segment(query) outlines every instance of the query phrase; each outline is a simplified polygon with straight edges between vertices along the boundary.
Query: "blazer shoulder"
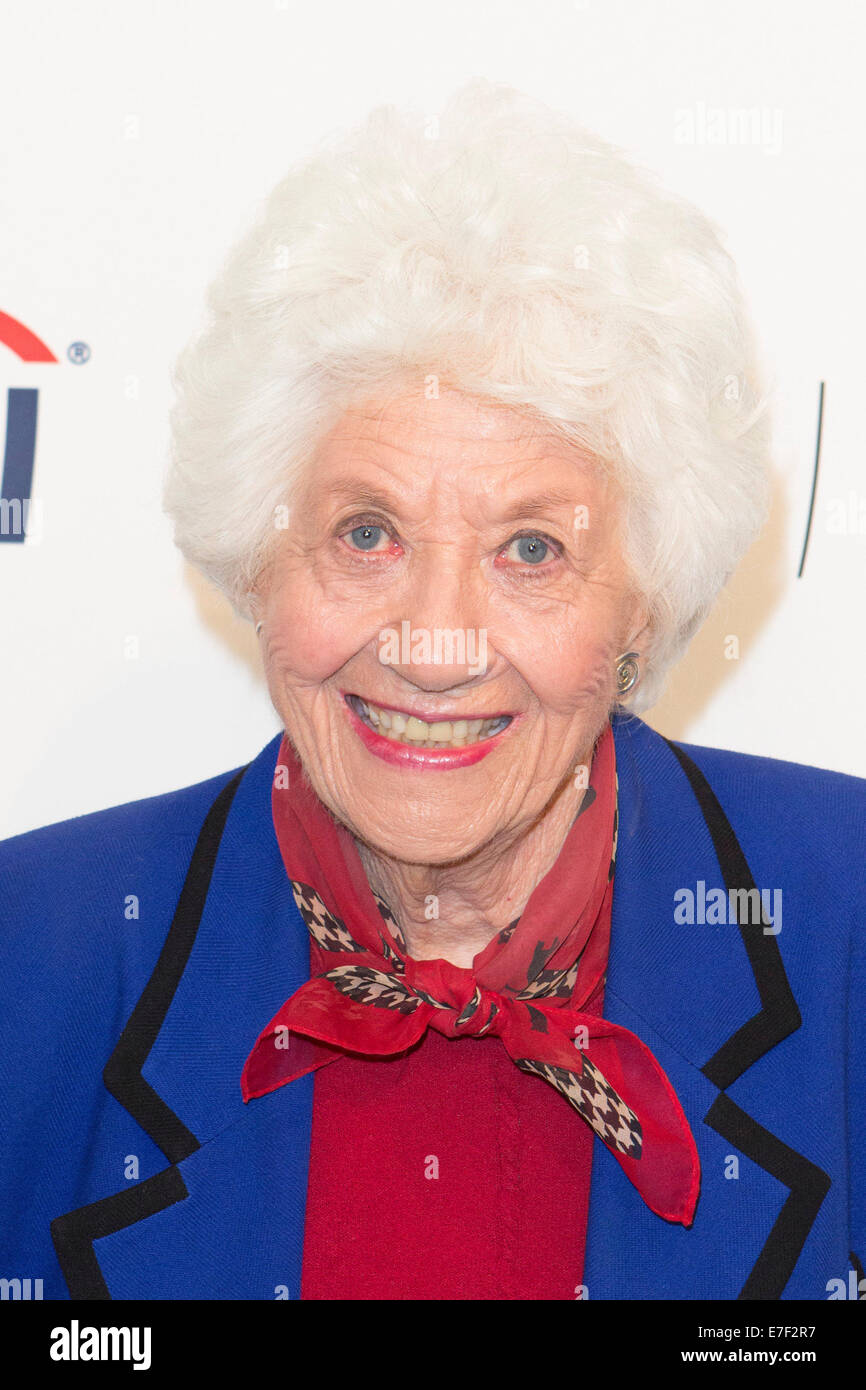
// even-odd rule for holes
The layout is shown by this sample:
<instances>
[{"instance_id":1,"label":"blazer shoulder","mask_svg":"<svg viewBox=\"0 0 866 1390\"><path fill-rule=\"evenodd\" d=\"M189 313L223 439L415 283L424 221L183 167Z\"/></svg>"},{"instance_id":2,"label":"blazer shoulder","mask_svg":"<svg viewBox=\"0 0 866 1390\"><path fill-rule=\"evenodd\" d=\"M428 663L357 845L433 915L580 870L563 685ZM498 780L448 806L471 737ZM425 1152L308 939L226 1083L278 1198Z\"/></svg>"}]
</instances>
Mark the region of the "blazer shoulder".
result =
<instances>
[{"instance_id":1,"label":"blazer shoulder","mask_svg":"<svg viewBox=\"0 0 866 1390\"><path fill-rule=\"evenodd\" d=\"M841 812L862 817L866 814L866 779L855 775L788 760L672 740L698 765L711 784L722 786L737 797L763 800L792 799L817 813L824 811Z\"/></svg>"},{"instance_id":2,"label":"blazer shoulder","mask_svg":"<svg viewBox=\"0 0 866 1390\"><path fill-rule=\"evenodd\" d=\"M19 959L24 951L41 960L43 969L51 970L53 961L69 960L72 950L78 963L98 957L101 952L116 953L119 938L136 922L138 938L149 957L148 941L156 950L171 918L189 861L211 804L240 769L234 769L192 785L79 816L28 831L0 842L0 955Z\"/></svg>"},{"instance_id":3,"label":"blazer shoulder","mask_svg":"<svg viewBox=\"0 0 866 1390\"><path fill-rule=\"evenodd\" d=\"M866 778L791 761L678 742L679 746L703 774L747 852L752 846L765 861L770 857L778 866L809 880L822 891L835 896L859 916L859 905L866 882L864 847L866 843Z\"/></svg>"},{"instance_id":4,"label":"blazer shoulder","mask_svg":"<svg viewBox=\"0 0 866 1390\"><path fill-rule=\"evenodd\" d=\"M747 852L754 846L773 853L779 863L801 857L804 870L821 864L824 875L835 872L853 888L864 887L863 847L866 842L866 778L797 762L666 738L636 716L620 717L615 722L618 756L632 760L638 782L662 786L669 797L678 791L685 807L694 793L674 751L680 749L704 777Z\"/></svg>"},{"instance_id":5,"label":"blazer shoulder","mask_svg":"<svg viewBox=\"0 0 866 1390\"><path fill-rule=\"evenodd\" d=\"M92 863L94 854L102 848L137 847L156 838L168 841L177 836L184 838L196 832L214 799L241 768L236 768L188 786L51 823L0 841L0 874L15 877L31 868L43 873L61 861L67 869Z\"/></svg>"},{"instance_id":6,"label":"blazer shoulder","mask_svg":"<svg viewBox=\"0 0 866 1390\"><path fill-rule=\"evenodd\" d=\"M647 775L654 775L669 758L672 744L681 749L699 767L713 787L722 786L730 793L740 798L775 799L783 795L819 809L842 808L856 816L866 814L866 778L799 762L694 743L664 735L636 715L618 714L613 720L618 750L636 754Z\"/></svg>"},{"instance_id":7,"label":"blazer shoulder","mask_svg":"<svg viewBox=\"0 0 866 1390\"><path fill-rule=\"evenodd\" d=\"M175 913L195 846L211 805L240 769L234 769L190 786L83 815L23 833L0 843L0 1051L9 1064L0 1065L0 1090L4 1074L30 1076L34 1095L52 1084L55 1049L33 1049L33 1036L56 1037L59 1031L81 1039L105 1059L153 971Z\"/></svg>"}]
</instances>

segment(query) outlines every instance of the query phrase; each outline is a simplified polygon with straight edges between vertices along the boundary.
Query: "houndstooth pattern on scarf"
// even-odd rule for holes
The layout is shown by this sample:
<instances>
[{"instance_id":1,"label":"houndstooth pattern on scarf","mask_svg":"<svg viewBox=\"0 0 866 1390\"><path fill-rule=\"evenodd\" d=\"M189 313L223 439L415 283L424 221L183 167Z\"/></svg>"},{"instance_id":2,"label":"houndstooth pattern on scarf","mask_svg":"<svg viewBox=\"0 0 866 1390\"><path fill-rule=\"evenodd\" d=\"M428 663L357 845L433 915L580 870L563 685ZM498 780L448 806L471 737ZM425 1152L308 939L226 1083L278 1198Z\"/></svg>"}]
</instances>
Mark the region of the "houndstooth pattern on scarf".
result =
<instances>
[{"instance_id":1,"label":"houndstooth pattern on scarf","mask_svg":"<svg viewBox=\"0 0 866 1390\"><path fill-rule=\"evenodd\" d=\"M582 1068L580 1074L564 1068L530 1059L515 1059L516 1065L525 1072L537 1075L555 1087L588 1122L605 1144L634 1159L641 1158L642 1130L638 1118L588 1058L581 1053Z\"/></svg>"}]
</instances>

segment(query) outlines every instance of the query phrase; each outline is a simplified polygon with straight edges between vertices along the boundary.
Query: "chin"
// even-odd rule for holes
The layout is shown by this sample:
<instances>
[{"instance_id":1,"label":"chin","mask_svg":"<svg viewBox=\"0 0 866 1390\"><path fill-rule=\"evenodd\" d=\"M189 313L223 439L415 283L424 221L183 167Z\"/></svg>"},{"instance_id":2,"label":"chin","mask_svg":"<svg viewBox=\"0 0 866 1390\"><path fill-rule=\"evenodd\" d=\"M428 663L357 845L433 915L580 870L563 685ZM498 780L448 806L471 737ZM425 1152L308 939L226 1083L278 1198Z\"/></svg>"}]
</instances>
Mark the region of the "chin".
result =
<instances>
[{"instance_id":1,"label":"chin","mask_svg":"<svg viewBox=\"0 0 866 1390\"><path fill-rule=\"evenodd\" d=\"M452 865L472 856L485 843L484 839L467 840L465 833L458 828L439 835L431 835L429 825L420 826L416 829L410 825L401 824L399 836L393 837L376 833L364 833L356 824L348 826L357 840L371 850L397 863L411 864L434 868Z\"/></svg>"}]
</instances>

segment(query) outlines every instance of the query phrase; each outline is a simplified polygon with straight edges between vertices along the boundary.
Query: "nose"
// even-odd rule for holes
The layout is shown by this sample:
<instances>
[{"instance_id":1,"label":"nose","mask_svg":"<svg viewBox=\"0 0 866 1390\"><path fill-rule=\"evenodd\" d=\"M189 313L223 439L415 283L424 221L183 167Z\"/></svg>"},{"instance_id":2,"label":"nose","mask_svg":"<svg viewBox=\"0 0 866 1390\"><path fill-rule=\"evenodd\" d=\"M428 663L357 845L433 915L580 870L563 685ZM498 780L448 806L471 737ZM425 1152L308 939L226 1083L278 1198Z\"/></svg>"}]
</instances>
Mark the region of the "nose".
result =
<instances>
[{"instance_id":1,"label":"nose","mask_svg":"<svg viewBox=\"0 0 866 1390\"><path fill-rule=\"evenodd\" d=\"M483 678L489 666L488 635L484 619L485 609L481 568L475 556L462 556L455 547L437 544L428 546L415 560L409 585L404 592L405 612L380 637L379 659L420 690L443 692Z\"/></svg>"}]
</instances>

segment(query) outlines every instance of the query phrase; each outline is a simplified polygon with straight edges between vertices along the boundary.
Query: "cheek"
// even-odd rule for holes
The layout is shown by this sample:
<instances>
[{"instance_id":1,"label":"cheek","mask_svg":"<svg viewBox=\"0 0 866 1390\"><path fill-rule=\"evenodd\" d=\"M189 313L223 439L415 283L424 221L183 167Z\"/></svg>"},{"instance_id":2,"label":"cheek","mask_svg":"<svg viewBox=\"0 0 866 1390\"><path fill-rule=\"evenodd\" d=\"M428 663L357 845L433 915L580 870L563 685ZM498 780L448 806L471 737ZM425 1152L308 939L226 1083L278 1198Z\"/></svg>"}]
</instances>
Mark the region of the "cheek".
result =
<instances>
[{"instance_id":1,"label":"cheek","mask_svg":"<svg viewBox=\"0 0 866 1390\"><path fill-rule=\"evenodd\" d=\"M520 675L543 709L568 718L579 708L608 702L613 690L616 649L616 618L608 610L588 612L578 604L566 603L533 615L521 614L502 626L497 644L501 653Z\"/></svg>"},{"instance_id":2,"label":"cheek","mask_svg":"<svg viewBox=\"0 0 866 1390\"><path fill-rule=\"evenodd\" d=\"M558 650L549 650L543 662L531 668L524 668L524 676L543 709L554 714L569 717L579 709L593 707L609 700L613 685L614 656L611 644L605 637L599 636L593 640L585 640L564 646Z\"/></svg>"},{"instance_id":3,"label":"cheek","mask_svg":"<svg viewBox=\"0 0 866 1390\"><path fill-rule=\"evenodd\" d=\"M369 612L337 603L329 603L312 580L298 574L271 594L266 607L267 652L266 659L269 680L277 679L281 684L318 685L330 678L369 643L376 645L379 626Z\"/></svg>"}]
</instances>

